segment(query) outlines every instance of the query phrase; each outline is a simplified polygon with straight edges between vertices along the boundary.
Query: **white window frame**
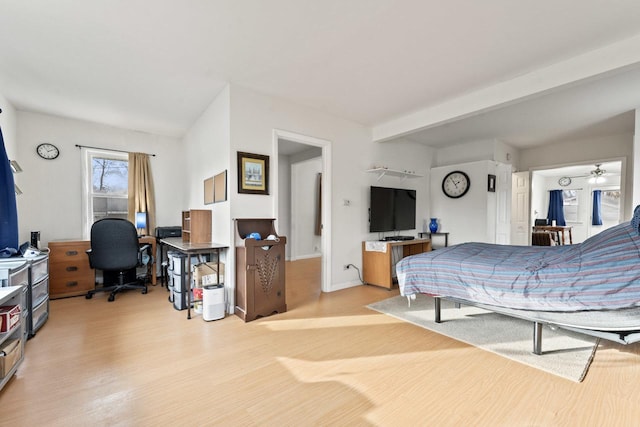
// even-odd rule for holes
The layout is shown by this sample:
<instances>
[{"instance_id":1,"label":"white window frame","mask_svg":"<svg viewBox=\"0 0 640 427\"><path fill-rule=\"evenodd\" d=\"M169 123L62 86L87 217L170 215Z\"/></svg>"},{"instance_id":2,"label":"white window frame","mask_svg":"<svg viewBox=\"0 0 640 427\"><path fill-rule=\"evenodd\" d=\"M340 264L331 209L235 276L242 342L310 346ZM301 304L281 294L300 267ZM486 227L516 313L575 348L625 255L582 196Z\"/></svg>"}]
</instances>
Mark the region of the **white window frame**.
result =
<instances>
[{"instance_id":1,"label":"white window frame","mask_svg":"<svg viewBox=\"0 0 640 427\"><path fill-rule=\"evenodd\" d=\"M128 161L128 153L107 150L84 148L81 149L82 155L82 210L82 237L85 241L90 239L90 230L93 223L94 214L91 194L92 190L91 174L92 170L92 161L94 157L106 158L111 159Z\"/></svg>"}]
</instances>

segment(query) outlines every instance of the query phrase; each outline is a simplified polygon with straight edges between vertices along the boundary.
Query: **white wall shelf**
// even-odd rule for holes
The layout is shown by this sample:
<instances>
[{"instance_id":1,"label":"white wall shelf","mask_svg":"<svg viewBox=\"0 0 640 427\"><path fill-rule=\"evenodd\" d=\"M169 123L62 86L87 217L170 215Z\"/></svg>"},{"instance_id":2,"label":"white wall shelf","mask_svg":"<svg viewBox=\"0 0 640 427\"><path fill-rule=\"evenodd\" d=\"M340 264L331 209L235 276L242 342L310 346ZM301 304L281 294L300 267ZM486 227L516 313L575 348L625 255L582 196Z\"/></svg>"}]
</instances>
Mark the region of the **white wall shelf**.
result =
<instances>
[{"instance_id":1,"label":"white wall shelf","mask_svg":"<svg viewBox=\"0 0 640 427\"><path fill-rule=\"evenodd\" d=\"M366 170L367 173L371 173L378 174L377 180L380 180L384 175L399 177L403 179L410 178L419 178L424 176L422 175L416 174L412 172L408 172L384 168L375 168Z\"/></svg>"}]
</instances>

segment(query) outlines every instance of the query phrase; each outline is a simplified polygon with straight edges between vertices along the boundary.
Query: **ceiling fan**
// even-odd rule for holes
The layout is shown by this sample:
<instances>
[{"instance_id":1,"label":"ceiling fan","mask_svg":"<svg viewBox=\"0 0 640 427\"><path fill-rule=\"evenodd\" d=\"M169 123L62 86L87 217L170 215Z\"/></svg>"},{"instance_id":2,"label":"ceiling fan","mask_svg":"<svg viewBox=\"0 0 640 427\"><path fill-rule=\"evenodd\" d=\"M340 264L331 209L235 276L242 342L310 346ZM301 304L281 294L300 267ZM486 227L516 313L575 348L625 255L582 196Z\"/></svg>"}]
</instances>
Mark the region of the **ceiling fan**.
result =
<instances>
[{"instance_id":1,"label":"ceiling fan","mask_svg":"<svg viewBox=\"0 0 640 427\"><path fill-rule=\"evenodd\" d=\"M605 175L607 171L600 168L601 164L595 164L596 168L590 172L590 176L593 178L597 179Z\"/></svg>"},{"instance_id":2,"label":"ceiling fan","mask_svg":"<svg viewBox=\"0 0 640 427\"><path fill-rule=\"evenodd\" d=\"M602 183L606 181L605 175L607 174L606 170L601 169L601 163L597 163L599 164L595 164L595 169L590 171L589 174L584 175L570 176L564 176L559 179L558 182L560 185L565 186L569 185L571 182L571 178L576 178L589 177L589 183L594 184L598 184Z\"/></svg>"}]
</instances>

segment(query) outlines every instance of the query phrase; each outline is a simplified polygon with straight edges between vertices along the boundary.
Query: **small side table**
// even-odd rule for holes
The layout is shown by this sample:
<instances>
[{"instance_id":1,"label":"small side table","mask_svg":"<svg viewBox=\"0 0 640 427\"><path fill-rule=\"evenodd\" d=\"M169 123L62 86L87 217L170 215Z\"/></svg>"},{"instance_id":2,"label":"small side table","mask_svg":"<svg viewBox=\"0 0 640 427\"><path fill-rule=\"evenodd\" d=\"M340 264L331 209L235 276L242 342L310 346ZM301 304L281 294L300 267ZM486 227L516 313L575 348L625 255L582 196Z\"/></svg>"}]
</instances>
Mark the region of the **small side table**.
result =
<instances>
[{"instance_id":1,"label":"small side table","mask_svg":"<svg viewBox=\"0 0 640 427\"><path fill-rule=\"evenodd\" d=\"M444 247L448 247L448 238L449 232L434 232L436 233L428 232L419 232L418 234L420 238L426 237L432 240L432 237L433 236L444 236L445 243ZM432 245L433 245L433 241L432 241Z\"/></svg>"}]
</instances>

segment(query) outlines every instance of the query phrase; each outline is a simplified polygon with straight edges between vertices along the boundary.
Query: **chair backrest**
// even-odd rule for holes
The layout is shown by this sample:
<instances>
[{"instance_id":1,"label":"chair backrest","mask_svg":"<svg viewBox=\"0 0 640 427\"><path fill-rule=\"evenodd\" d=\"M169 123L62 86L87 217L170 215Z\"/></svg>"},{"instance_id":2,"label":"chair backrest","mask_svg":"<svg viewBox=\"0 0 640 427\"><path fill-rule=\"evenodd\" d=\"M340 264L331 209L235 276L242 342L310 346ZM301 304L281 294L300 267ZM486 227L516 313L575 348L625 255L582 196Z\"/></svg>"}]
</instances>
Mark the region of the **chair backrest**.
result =
<instances>
[{"instance_id":1,"label":"chair backrest","mask_svg":"<svg viewBox=\"0 0 640 427\"><path fill-rule=\"evenodd\" d=\"M532 245L537 246L552 246L554 242L553 241L553 237L551 233L547 232L533 232L532 235Z\"/></svg>"},{"instance_id":2,"label":"chair backrest","mask_svg":"<svg viewBox=\"0 0 640 427\"><path fill-rule=\"evenodd\" d=\"M132 269L138 265L139 244L136 227L130 222L124 219L106 218L97 221L92 225L91 232L91 251L89 256L91 267L102 270L115 270L120 271Z\"/></svg>"}]
</instances>

